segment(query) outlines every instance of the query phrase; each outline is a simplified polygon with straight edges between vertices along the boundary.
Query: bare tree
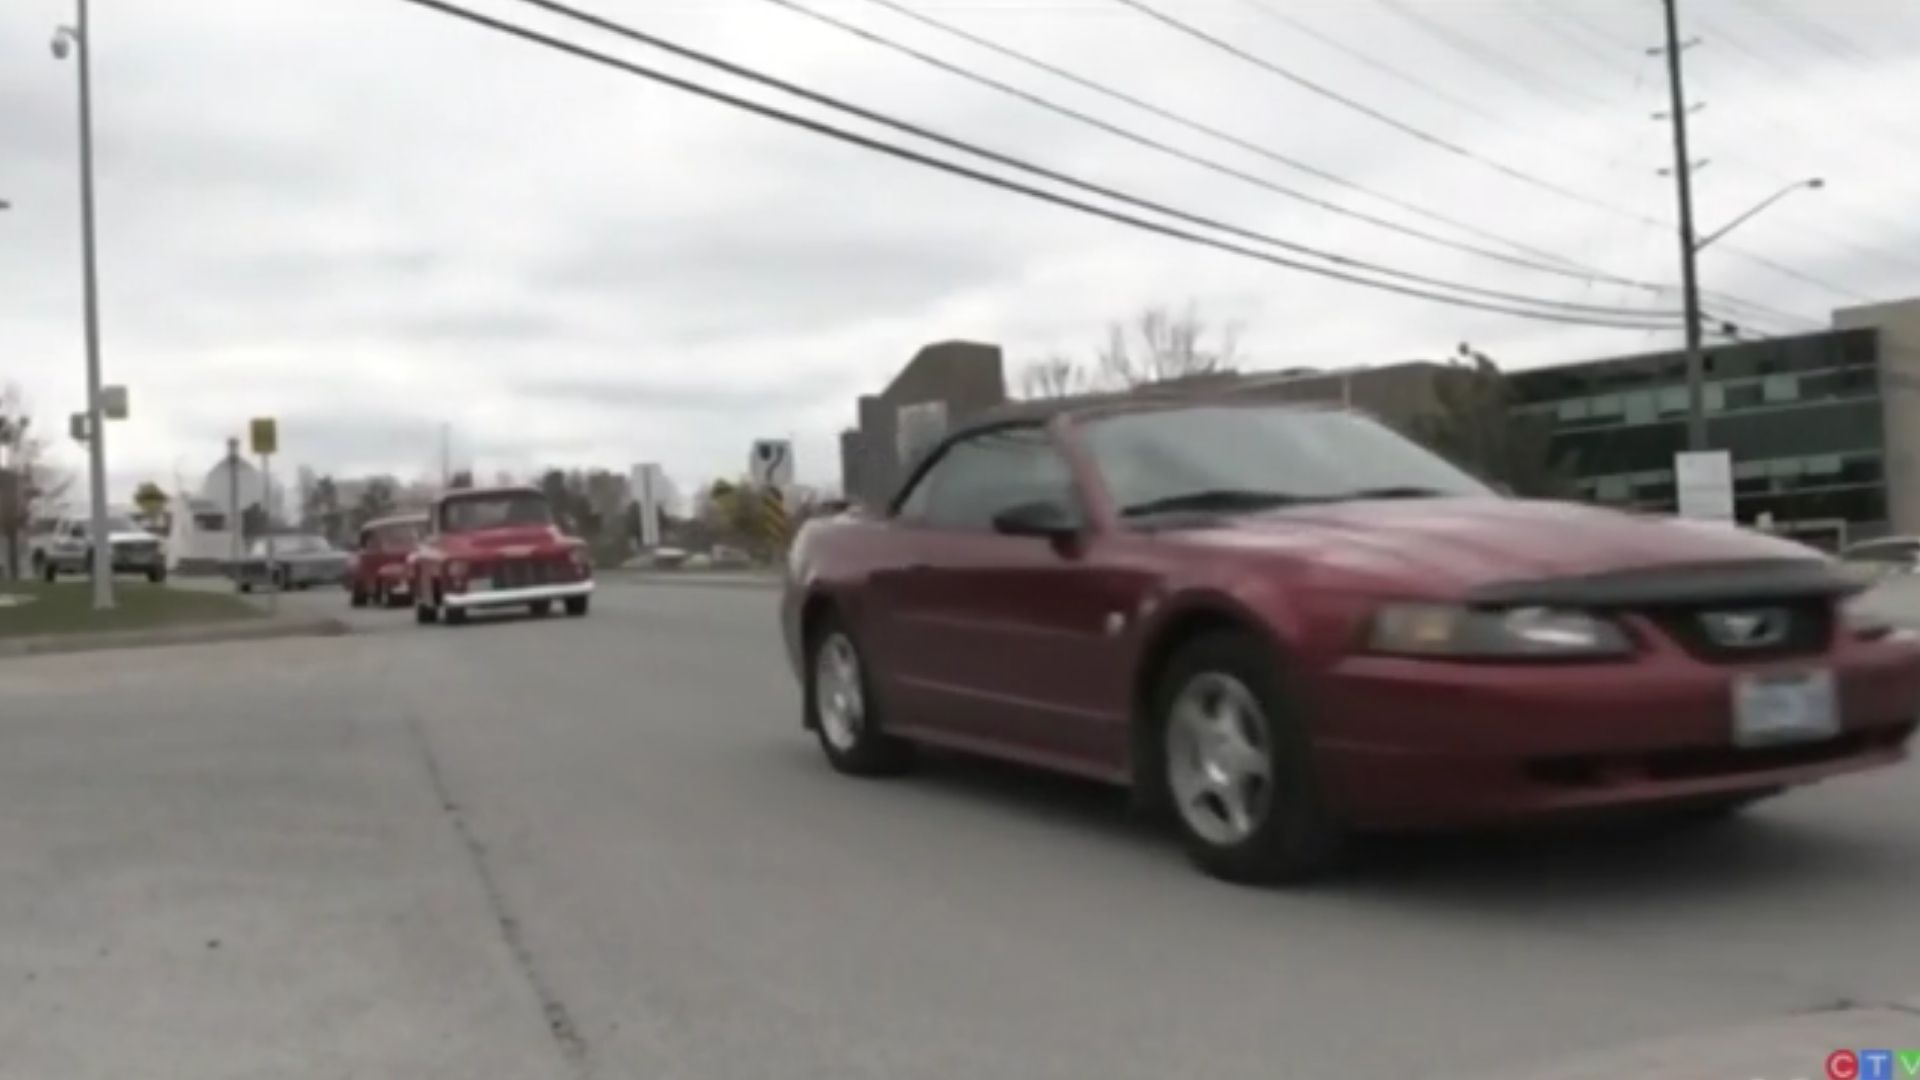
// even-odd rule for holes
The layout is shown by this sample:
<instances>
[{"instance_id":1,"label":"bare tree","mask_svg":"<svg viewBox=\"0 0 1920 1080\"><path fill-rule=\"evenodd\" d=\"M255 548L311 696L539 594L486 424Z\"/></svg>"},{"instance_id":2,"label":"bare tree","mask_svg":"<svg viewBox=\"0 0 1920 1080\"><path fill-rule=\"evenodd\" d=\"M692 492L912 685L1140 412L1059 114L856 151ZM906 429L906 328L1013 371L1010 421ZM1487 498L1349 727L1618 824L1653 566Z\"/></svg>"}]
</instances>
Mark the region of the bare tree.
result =
<instances>
[{"instance_id":1,"label":"bare tree","mask_svg":"<svg viewBox=\"0 0 1920 1080\"><path fill-rule=\"evenodd\" d=\"M1177 379L1232 372L1238 367L1238 328L1230 325L1211 333L1195 304L1190 303L1182 313L1173 313L1161 306L1142 311L1130 324L1114 323L1109 326L1107 342L1098 354L1099 372L1105 382L1117 388L1129 388Z\"/></svg>"},{"instance_id":2,"label":"bare tree","mask_svg":"<svg viewBox=\"0 0 1920 1080\"><path fill-rule=\"evenodd\" d=\"M45 506L59 502L71 479L45 464L46 443L33 434L33 427L23 395L15 385L0 386L0 560L9 577L19 577L21 553L29 526Z\"/></svg>"},{"instance_id":3,"label":"bare tree","mask_svg":"<svg viewBox=\"0 0 1920 1080\"><path fill-rule=\"evenodd\" d=\"M1572 461L1553 454L1550 426L1541 418L1512 414L1513 394L1503 371L1486 355L1468 350L1469 363L1456 363L1435 386L1438 409L1434 414L1420 418L1411 433L1430 448L1483 478L1525 498L1574 498Z\"/></svg>"},{"instance_id":4,"label":"bare tree","mask_svg":"<svg viewBox=\"0 0 1920 1080\"><path fill-rule=\"evenodd\" d=\"M1090 373L1082 364L1068 356L1056 353L1027 363L1021 371L1020 380L1021 396L1029 399L1058 398L1073 396L1093 389L1094 381Z\"/></svg>"}]
</instances>

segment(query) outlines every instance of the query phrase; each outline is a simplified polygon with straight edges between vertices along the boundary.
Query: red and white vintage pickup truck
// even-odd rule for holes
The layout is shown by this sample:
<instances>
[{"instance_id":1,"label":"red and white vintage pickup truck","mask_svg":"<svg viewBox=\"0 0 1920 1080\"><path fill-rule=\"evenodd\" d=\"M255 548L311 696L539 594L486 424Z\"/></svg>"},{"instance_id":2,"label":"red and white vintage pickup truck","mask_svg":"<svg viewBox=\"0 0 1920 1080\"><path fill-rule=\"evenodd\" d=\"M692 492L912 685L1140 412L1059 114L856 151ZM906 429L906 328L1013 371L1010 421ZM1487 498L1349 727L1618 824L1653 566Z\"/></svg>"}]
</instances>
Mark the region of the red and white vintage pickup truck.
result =
<instances>
[{"instance_id":1,"label":"red and white vintage pickup truck","mask_svg":"<svg viewBox=\"0 0 1920 1080\"><path fill-rule=\"evenodd\" d=\"M572 617L586 615L594 585L587 544L559 529L547 498L535 488L504 487L455 491L441 497L428 514L428 533L411 557L414 602L419 623L463 623L471 610L525 607L536 615L546 615L557 600Z\"/></svg>"}]
</instances>

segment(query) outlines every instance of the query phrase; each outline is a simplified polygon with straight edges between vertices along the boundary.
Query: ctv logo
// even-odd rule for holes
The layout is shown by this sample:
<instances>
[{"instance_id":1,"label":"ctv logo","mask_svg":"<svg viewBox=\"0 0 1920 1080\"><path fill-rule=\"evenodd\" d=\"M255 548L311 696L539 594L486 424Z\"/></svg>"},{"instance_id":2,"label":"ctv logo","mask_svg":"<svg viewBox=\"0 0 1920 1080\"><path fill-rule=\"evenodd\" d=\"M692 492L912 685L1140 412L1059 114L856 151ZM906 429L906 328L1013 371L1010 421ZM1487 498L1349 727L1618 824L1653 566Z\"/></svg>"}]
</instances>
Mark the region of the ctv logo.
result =
<instances>
[{"instance_id":1,"label":"ctv logo","mask_svg":"<svg viewBox=\"0 0 1920 1080\"><path fill-rule=\"evenodd\" d=\"M1912 1080L1920 1077L1920 1049L1891 1050L1887 1049L1839 1049L1829 1054L1825 1063L1826 1075L1830 1080Z\"/></svg>"}]
</instances>

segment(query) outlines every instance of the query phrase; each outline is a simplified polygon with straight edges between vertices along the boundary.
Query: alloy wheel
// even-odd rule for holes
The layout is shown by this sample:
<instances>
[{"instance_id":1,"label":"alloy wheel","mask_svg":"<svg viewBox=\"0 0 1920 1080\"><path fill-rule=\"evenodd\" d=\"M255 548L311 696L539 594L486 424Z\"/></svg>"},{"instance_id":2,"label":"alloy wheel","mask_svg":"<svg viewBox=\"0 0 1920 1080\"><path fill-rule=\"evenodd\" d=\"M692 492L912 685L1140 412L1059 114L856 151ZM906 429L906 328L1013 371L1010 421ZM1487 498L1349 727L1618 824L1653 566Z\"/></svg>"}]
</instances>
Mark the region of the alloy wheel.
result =
<instances>
[{"instance_id":1,"label":"alloy wheel","mask_svg":"<svg viewBox=\"0 0 1920 1080\"><path fill-rule=\"evenodd\" d=\"M1190 831L1209 844L1227 848L1245 841L1263 824L1273 805L1272 737L1269 721L1255 694L1240 679L1219 671L1198 673L1182 687L1171 706L1165 727L1167 783L1175 805Z\"/></svg>"},{"instance_id":2,"label":"alloy wheel","mask_svg":"<svg viewBox=\"0 0 1920 1080\"><path fill-rule=\"evenodd\" d=\"M814 689L817 718L824 738L834 750L844 753L852 751L859 743L864 729L865 706L858 655L851 641L844 633L834 632L820 646L816 653Z\"/></svg>"}]
</instances>

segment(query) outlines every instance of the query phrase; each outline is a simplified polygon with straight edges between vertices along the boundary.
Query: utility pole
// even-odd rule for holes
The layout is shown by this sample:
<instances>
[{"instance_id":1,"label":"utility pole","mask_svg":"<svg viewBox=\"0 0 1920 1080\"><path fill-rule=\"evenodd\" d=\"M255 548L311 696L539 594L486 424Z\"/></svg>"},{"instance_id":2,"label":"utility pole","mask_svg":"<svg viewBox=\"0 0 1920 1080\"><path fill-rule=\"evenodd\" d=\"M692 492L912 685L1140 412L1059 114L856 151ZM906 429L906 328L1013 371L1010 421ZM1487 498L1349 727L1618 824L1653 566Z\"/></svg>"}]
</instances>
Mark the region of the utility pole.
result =
<instances>
[{"instance_id":1,"label":"utility pole","mask_svg":"<svg viewBox=\"0 0 1920 1080\"><path fill-rule=\"evenodd\" d=\"M237 576L243 555L242 517L240 505L239 478L239 438L229 438L227 448L227 461L229 498L228 507L228 524L230 535L230 568Z\"/></svg>"},{"instance_id":2,"label":"utility pole","mask_svg":"<svg viewBox=\"0 0 1920 1080\"><path fill-rule=\"evenodd\" d=\"M76 23L57 28L52 44L55 57L63 60L69 51L77 52L84 285L84 314L86 345L86 408L89 460L93 604L94 610L110 610L114 606L112 582L112 550L107 528L107 502L104 433L106 424L101 398L101 370L95 230L90 58L93 49L88 16L88 0L76 0Z\"/></svg>"},{"instance_id":3,"label":"utility pole","mask_svg":"<svg viewBox=\"0 0 1920 1080\"><path fill-rule=\"evenodd\" d=\"M1694 236L1691 175L1693 167L1689 151L1687 127L1688 106L1685 98L1682 54L1685 47L1679 38L1677 0L1663 0L1665 27L1665 52L1669 75L1670 109L1674 146L1673 174L1676 182L1685 320L1686 350L1685 359L1688 395L1687 443L1689 451L1707 450L1704 402L1704 359L1702 353L1702 323L1697 274L1697 247Z\"/></svg>"}]
</instances>

